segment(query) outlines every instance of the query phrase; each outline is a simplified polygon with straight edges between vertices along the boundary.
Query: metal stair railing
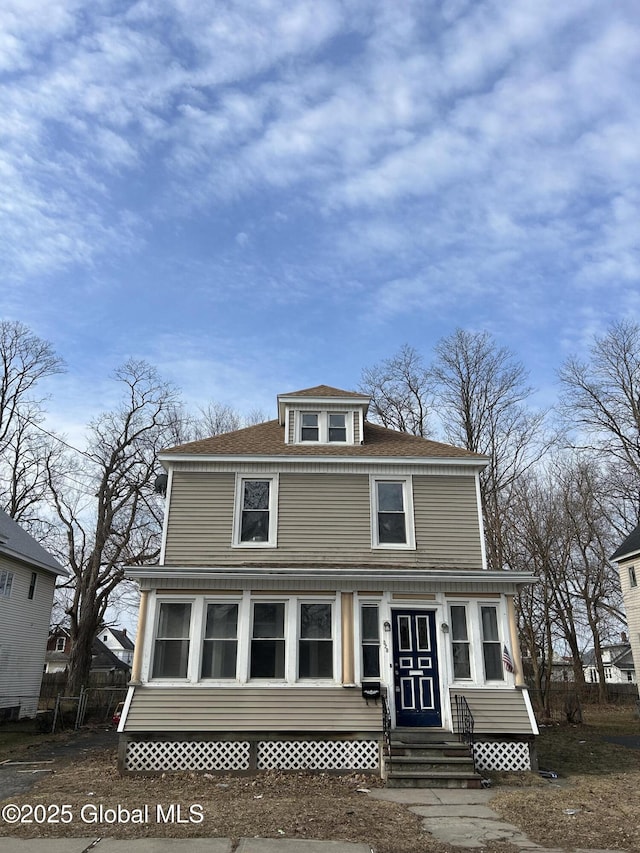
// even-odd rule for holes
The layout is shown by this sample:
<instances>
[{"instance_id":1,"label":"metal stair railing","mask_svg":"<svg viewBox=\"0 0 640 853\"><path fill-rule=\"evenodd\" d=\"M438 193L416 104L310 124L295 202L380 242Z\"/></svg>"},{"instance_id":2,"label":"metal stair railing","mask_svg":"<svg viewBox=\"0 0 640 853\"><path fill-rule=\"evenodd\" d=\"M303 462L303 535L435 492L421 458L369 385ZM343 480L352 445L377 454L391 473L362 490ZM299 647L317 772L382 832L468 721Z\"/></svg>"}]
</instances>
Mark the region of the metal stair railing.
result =
<instances>
[{"instance_id":1,"label":"metal stair railing","mask_svg":"<svg viewBox=\"0 0 640 853\"><path fill-rule=\"evenodd\" d=\"M455 694L454 698L456 713L456 732L460 741L466 743L470 750L475 770L474 735L474 719L472 713L465 697L461 695Z\"/></svg>"}]
</instances>

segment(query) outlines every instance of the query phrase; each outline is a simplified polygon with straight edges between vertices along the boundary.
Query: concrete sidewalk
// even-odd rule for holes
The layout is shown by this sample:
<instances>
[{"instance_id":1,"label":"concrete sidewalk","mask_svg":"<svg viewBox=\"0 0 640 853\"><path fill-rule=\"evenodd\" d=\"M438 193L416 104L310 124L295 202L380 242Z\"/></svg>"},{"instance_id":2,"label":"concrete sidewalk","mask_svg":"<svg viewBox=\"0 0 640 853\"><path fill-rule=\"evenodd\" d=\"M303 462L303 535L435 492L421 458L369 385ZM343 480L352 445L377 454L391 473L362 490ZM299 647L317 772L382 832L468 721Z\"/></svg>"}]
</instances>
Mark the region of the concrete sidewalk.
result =
<instances>
[{"instance_id":1,"label":"concrete sidewalk","mask_svg":"<svg viewBox=\"0 0 640 853\"><path fill-rule=\"evenodd\" d=\"M620 850L586 850L582 848L546 848L530 840L518 827L505 821L488 806L495 794L492 790L446 789L375 789L368 794L373 798L403 804L423 819L423 829L437 840L460 848L473 849L484 848L488 842L508 842L518 847L522 853L568 853L628 853Z\"/></svg>"}]
</instances>

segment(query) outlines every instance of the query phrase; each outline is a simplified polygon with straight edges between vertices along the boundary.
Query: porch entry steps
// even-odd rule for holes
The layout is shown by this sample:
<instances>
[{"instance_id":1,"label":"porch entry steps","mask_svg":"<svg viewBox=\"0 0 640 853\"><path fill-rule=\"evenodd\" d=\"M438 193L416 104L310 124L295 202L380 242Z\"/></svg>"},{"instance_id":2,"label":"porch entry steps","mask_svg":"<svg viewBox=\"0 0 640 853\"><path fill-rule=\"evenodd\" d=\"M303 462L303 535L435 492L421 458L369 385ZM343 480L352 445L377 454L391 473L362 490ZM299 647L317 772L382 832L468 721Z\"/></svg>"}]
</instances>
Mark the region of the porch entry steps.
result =
<instances>
[{"instance_id":1,"label":"porch entry steps","mask_svg":"<svg viewBox=\"0 0 640 853\"><path fill-rule=\"evenodd\" d=\"M452 733L440 730L408 728L392 729L389 748L390 756L385 754L386 776L386 786L392 788L479 788L483 785L481 776L475 772L471 751L467 745L454 739Z\"/></svg>"}]
</instances>

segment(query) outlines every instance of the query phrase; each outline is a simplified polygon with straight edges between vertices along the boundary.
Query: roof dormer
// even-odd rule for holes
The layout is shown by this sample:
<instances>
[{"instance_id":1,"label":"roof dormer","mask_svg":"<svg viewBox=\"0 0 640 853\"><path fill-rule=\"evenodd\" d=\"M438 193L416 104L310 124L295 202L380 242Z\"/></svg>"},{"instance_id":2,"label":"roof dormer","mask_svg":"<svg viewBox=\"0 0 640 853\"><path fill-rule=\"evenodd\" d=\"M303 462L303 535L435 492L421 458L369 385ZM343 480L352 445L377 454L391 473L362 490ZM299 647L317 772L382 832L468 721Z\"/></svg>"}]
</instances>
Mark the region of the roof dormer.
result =
<instances>
[{"instance_id":1,"label":"roof dormer","mask_svg":"<svg viewBox=\"0 0 640 853\"><path fill-rule=\"evenodd\" d=\"M285 427L285 444L359 445L363 443L364 435L364 422L370 399L367 395L345 391L324 385L278 396L278 412L280 424Z\"/></svg>"}]
</instances>

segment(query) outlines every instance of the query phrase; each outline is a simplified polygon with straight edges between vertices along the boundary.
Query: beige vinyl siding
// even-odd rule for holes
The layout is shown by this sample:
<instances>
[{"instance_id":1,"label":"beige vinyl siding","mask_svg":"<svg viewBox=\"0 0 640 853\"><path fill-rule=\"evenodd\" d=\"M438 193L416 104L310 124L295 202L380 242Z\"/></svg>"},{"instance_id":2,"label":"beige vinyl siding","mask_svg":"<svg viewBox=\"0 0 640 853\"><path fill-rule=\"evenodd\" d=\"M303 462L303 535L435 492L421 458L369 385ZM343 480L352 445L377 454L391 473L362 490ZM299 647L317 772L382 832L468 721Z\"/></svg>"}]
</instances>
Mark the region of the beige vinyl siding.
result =
<instances>
[{"instance_id":1,"label":"beige vinyl siding","mask_svg":"<svg viewBox=\"0 0 640 853\"><path fill-rule=\"evenodd\" d=\"M455 709L454 694L463 695L466 699L474 719L474 734L533 734L531 723L525 702L523 690L515 689L511 690L503 689L467 689L451 688L451 706Z\"/></svg>"},{"instance_id":2,"label":"beige vinyl siding","mask_svg":"<svg viewBox=\"0 0 640 853\"><path fill-rule=\"evenodd\" d=\"M478 570L483 569L478 509L474 477L426 475L413 477L415 527L416 531L416 546L419 551L424 551L427 563L439 568L456 568Z\"/></svg>"},{"instance_id":3,"label":"beige vinyl siding","mask_svg":"<svg viewBox=\"0 0 640 853\"><path fill-rule=\"evenodd\" d=\"M125 725L125 733L158 731L191 732L246 732L250 731L273 732L308 732L317 731L346 732L379 732L382 727L380 706L372 703L368 706L359 691L340 688L154 688L136 687Z\"/></svg>"},{"instance_id":4,"label":"beige vinyl siding","mask_svg":"<svg viewBox=\"0 0 640 853\"><path fill-rule=\"evenodd\" d=\"M0 557L0 570L8 570L14 574L10 597L0 596L0 708L20 705L20 716L34 716L37 710L50 621L55 579L52 574ZM37 573L36 587L33 600L27 597L33 570Z\"/></svg>"},{"instance_id":5,"label":"beige vinyl siding","mask_svg":"<svg viewBox=\"0 0 640 853\"><path fill-rule=\"evenodd\" d=\"M400 566L408 568L448 568L478 570L483 568L474 476L413 475L416 550L390 549L371 549L370 483L368 474L281 473L279 479L279 498L277 548L232 548L235 477L233 473L199 473L176 470L173 475L165 561L167 565L200 566L228 566L260 563L266 566L287 564L304 565Z\"/></svg>"}]
</instances>

